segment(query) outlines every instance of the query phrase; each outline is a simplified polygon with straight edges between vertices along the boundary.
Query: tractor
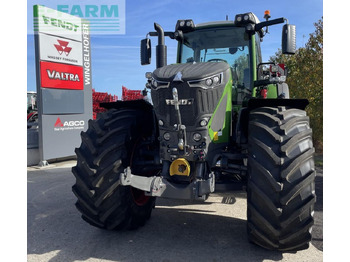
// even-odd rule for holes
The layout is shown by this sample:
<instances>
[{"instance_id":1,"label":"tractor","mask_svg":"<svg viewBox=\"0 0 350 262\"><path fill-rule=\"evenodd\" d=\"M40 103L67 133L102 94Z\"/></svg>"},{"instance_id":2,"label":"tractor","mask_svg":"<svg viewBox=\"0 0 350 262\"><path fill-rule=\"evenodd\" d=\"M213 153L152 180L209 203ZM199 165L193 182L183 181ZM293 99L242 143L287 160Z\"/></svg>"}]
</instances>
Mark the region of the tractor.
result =
<instances>
[{"instance_id":1,"label":"tractor","mask_svg":"<svg viewBox=\"0 0 350 262\"><path fill-rule=\"evenodd\" d=\"M150 94L152 103L145 100L123 101L102 104L108 111L101 114L98 119L89 121L87 130L81 133L82 144L76 149L77 163L72 169L76 182L71 189L77 198L76 206L85 221L94 226L107 230L134 229L143 226L150 217L157 197L205 201L211 193L232 192L239 190L247 190L247 234L250 242L270 250L289 251L301 250L309 247L316 198L315 187L314 147L312 141L312 131L305 109L308 104L308 99L290 99L288 86L285 82L288 70L283 65L262 62L260 45L270 26L282 24L282 53L293 55L296 51L296 28L284 18L270 19L269 12L265 12L264 21L260 22L255 14L250 12L236 15L234 21L219 21L197 24L190 19L178 20L174 31L165 32L159 24L154 23L155 31L149 32L141 42L140 52L142 65L151 64L151 37L157 37L156 56L156 70L146 73L146 89ZM167 48L165 44L165 36L178 42L176 63L167 65Z\"/></svg>"},{"instance_id":2,"label":"tractor","mask_svg":"<svg viewBox=\"0 0 350 262\"><path fill-rule=\"evenodd\" d=\"M27 129L29 129L37 126L38 119L37 106L37 96L36 92L32 91L27 91Z\"/></svg>"}]
</instances>

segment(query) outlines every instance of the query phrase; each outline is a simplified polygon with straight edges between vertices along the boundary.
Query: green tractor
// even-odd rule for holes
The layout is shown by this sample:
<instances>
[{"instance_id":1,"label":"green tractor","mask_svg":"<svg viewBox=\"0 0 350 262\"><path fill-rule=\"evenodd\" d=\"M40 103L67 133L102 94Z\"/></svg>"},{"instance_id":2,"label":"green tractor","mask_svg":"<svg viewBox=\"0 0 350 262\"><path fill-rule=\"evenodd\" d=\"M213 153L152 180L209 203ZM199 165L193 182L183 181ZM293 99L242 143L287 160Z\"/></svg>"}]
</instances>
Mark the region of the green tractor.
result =
<instances>
[{"instance_id":1,"label":"green tractor","mask_svg":"<svg viewBox=\"0 0 350 262\"><path fill-rule=\"evenodd\" d=\"M249 241L268 249L284 251L306 249L310 244L314 205L316 200L314 180L316 175L313 155L312 132L305 109L308 103L307 99L289 99L289 91L286 82L286 67L272 63L262 63L260 43L271 25L283 23L282 40L282 54L295 54L295 27L284 18L270 20L269 13L265 14L265 21L260 22L253 13L237 14L234 21L220 21L194 25L192 20L178 20L174 32L165 32L159 24L154 24L155 32L149 32L146 39L141 41L141 64L149 64L151 60L151 43L149 36L159 37L156 49L156 70L146 74L146 87L150 92L152 104L144 100L124 101L102 104L108 111L101 114L97 120L90 120L87 131L81 134L82 142L80 147L76 148L77 164L72 170L77 181L72 189L77 198L76 206L85 221L94 226L105 229L134 229L144 225L151 215L157 197L206 201L210 193L247 189L247 230ZM165 36L178 41L177 64L167 65L167 51L164 41Z\"/></svg>"}]
</instances>

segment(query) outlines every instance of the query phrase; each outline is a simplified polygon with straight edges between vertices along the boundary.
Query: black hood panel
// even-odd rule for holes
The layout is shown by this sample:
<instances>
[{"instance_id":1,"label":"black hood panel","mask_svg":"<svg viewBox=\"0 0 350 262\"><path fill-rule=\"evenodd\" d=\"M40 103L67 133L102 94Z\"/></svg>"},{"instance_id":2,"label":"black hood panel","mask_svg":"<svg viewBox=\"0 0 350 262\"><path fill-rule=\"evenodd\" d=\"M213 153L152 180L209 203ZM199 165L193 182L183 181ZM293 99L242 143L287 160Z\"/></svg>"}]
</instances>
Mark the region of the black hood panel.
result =
<instances>
[{"instance_id":1,"label":"black hood panel","mask_svg":"<svg viewBox=\"0 0 350 262\"><path fill-rule=\"evenodd\" d=\"M204 78L209 77L214 75L226 71L231 67L227 63L223 62L204 62L202 63L194 63L178 64L174 64L166 66L156 69L153 73L153 77L157 80L161 81L170 82L174 79L175 75L179 72L181 72L183 81L195 80Z\"/></svg>"}]
</instances>

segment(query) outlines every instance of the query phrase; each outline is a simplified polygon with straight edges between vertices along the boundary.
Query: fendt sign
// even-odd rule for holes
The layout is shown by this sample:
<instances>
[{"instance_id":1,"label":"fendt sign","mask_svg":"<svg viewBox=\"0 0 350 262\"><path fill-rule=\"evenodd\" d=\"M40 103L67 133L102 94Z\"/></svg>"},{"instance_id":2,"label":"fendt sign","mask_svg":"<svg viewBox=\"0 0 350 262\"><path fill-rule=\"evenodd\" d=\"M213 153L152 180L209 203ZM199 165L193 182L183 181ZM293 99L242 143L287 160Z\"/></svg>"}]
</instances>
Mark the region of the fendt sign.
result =
<instances>
[{"instance_id":1,"label":"fendt sign","mask_svg":"<svg viewBox=\"0 0 350 262\"><path fill-rule=\"evenodd\" d=\"M88 120L92 118L92 97L91 74L91 64L90 43L89 22L83 19L52 9L43 6L37 5L34 8L34 23L37 79L38 108L39 126L39 149L41 165L46 164L46 160L70 156L74 155L74 148L80 146L80 132L86 130Z\"/></svg>"},{"instance_id":2,"label":"fendt sign","mask_svg":"<svg viewBox=\"0 0 350 262\"><path fill-rule=\"evenodd\" d=\"M42 15L42 17L44 21L45 25L50 25L56 27L60 27L66 30L77 32L80 26L80 25L69 22L63 20Z\"/></svg>"}]
</instances>

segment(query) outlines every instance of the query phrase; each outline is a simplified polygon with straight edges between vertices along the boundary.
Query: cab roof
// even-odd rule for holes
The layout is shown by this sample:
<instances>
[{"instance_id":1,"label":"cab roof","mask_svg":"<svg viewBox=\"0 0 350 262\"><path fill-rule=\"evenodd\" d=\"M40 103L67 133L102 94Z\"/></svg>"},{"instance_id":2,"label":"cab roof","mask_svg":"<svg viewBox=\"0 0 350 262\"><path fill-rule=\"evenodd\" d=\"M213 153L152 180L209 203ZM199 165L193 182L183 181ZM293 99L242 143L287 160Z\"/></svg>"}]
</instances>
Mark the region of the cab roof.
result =
<instances>
[{"instance_id":1,"label":"cab roof","mask_svg":"<svg viewBox=\"0 0 350 262\"><path fill-rule=\"evenodd\" d=\"M235 25L234 21L230 20L228 21L220 21L208 22L196 24L195 27L197 29L210 27L223 26L233 26Z\"/></svg>"}]
</instances>

